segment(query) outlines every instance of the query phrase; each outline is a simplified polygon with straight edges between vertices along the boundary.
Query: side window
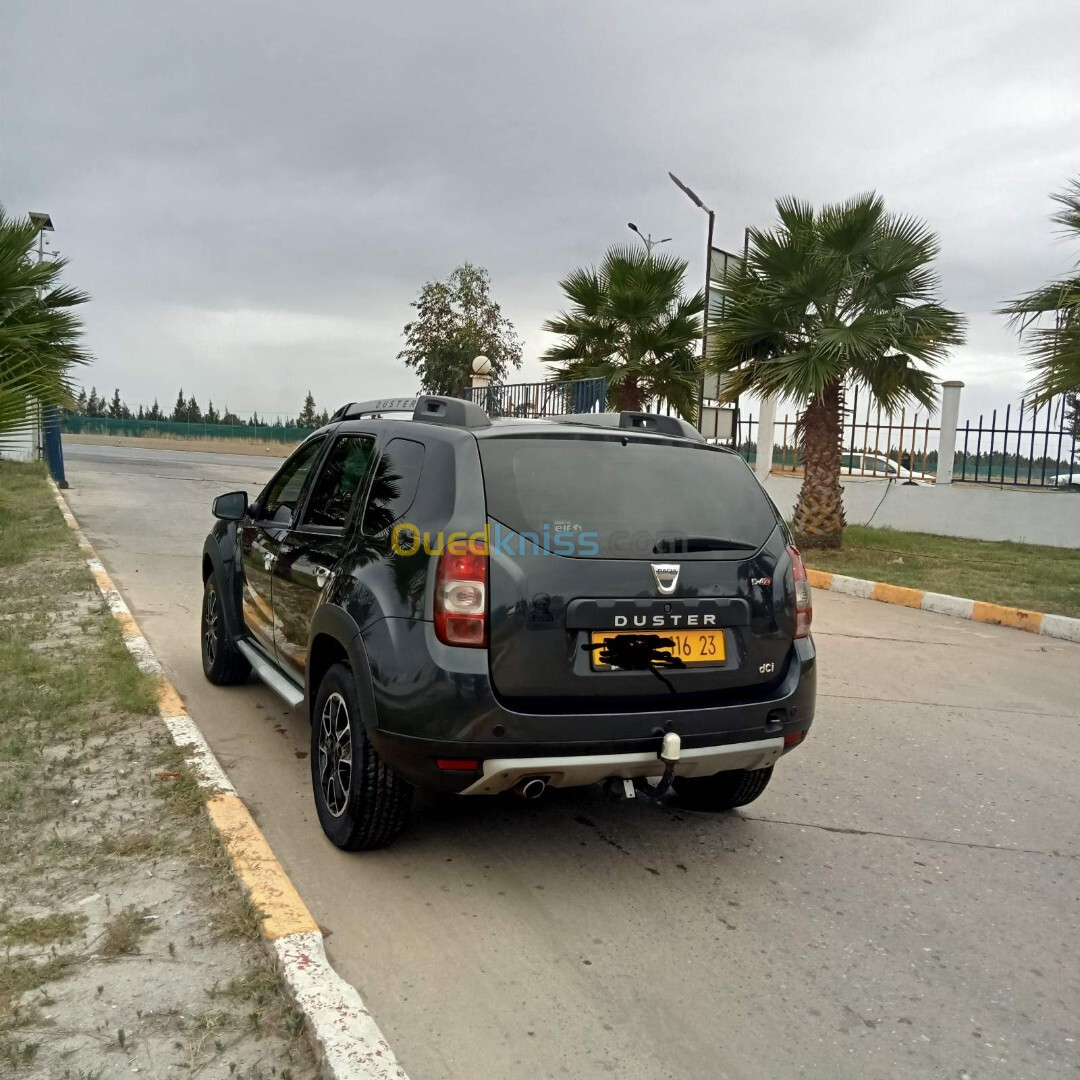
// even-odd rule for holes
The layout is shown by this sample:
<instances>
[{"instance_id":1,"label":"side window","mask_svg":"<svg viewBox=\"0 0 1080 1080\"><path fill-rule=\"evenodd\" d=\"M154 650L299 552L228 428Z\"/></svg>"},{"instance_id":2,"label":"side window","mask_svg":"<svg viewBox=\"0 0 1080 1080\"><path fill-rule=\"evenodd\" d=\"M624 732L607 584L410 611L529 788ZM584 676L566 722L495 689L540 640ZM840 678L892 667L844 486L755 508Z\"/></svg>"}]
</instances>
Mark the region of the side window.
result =
<instances>
[{"instance_id":1,"label":"side window","mask_svg":"<svg viewBox=\"0 0 1080 1080\"><path fill-rule=\"evenodd\" d=\"M376 469L363 519L363 531L369 535L376 535L388 529L409 511L418 489L425 453L423 444L411 440L398 438L390 441L385 448Z\"/></svg>"},{"instance_id":2,"label":"side window","mask_svg":"<svg viewBox=\"0 0 1080 1080\"><path fill-rule=\"evenodd\" d=\"M855 468L855 459L851 454L841 455L840 464L840 468L849 470Z\"/></svg>"},{"instance_id":3,"label":"side window","mask_svg":"<svg viewBox=\"0 0 1080 1080\"><path fill-rule=\"evenodd\" d=\"M267 489L261 503L260 520L271 521L284 527L290 526L306 481L324 445L324 439L320 438L302 445L286 463Z\"/></svg>"},{"instance_id":4,"label":"side window","mask_svg":"<svg viewBox=\"0 0 1080 1080\"><path fill-rule=\"evenodd\" d=\"M314 484L306 509L304 524L323 527L344 528L353 502L367 475L372 460L375 440L370 435L343 435L334 443Z\"/></svg>"}]
</instances>

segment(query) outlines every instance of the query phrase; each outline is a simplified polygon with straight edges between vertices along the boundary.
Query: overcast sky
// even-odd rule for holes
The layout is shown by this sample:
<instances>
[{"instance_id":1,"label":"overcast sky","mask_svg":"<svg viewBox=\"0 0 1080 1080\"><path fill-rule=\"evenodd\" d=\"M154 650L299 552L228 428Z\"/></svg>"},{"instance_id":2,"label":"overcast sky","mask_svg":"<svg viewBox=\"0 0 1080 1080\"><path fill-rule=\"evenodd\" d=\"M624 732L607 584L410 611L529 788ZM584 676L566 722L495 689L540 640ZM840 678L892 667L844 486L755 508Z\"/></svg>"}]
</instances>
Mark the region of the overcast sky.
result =
<instances>
[{"instance_id":1,"label":"overcast sky","mask_svg":"<svg viewBox=\"0 0 1080 1080\"><path fill-rule=\"evenodd\" d=\"M414 390L416 381L395 359L417 289L467 259L490 269L495 296L526 342L525 376L543 378L541 323L561 305L557 279L577 265L598 260L609 243L632 240L626 221L673 241L665 247L689 259L695 281L703 273L705 217L666 178L670 168L717 210L717 244L738 249L745 224L769 224L775 197L790 193L820 203L874 187L892 209L921 216L941 235L943 301L970 315L969 342L939 372L968 383L968 410L1017 400L1027 379L1017 343L992 310L1000 301L1064 272L1078 256L1054 232L1048 195L1080 172L1080 4L1066 2L726 2L722 0L463 0L149 3L145 0L5 0L0 24L0 199L11 213L49 211L73 282L92 292L85 319L96 362L85 381L134 402L172 404L178 388L239 411L296 412L308 387L321 405Z\"/></svg>"}]
</instances>

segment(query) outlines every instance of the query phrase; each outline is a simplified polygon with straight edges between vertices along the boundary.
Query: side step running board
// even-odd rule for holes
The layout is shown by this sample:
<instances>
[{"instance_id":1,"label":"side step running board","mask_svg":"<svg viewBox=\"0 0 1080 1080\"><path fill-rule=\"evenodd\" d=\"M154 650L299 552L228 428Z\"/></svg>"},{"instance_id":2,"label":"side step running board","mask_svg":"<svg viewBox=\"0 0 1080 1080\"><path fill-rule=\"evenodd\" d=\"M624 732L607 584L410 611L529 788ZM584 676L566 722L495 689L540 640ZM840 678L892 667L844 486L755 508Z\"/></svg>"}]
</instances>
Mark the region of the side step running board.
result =
<instances>
[{"instance_id":1,"label":"side step running board","mask_svg":"<svg viewBox=\"0 0 1080 1080\"><path fill-rule=\"evenodd\" d=\"M241 640L236 643L238 649L251 665L254 671L265 684L292 707L298 707L304 702L304 692L274 667L261 651L245 640Z\"/></svg>"}]
</instances>

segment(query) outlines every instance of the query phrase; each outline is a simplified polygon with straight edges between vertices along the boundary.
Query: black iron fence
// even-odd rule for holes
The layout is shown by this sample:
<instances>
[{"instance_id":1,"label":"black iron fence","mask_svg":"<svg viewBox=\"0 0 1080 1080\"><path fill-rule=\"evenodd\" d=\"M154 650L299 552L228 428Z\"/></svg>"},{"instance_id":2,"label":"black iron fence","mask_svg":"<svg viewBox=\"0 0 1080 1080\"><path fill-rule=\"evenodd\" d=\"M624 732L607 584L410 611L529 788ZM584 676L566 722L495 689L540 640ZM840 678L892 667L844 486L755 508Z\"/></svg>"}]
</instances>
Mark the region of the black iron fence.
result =
<instances>
[{"instance_id":1,"label":"black iron fence","mask_svg":"<svg viewBox=\"0 0 1080 1080\"><path fill-rule=\"evenodd\" d=\"M989 417L980 414L977 422L965 421L958 426L953 481L991 484L1065 488L1080 485L1080 420L1071 416L1065 400L1057 400L1041 406L1022 400L1017 408L1007 405L1004 410L992 410Z\"/></svg>"},{"instance_id":2,"label":"black iron fence","mask_svg":"<svg viewBox=\"0 0 1080 1080\"><path fill-rule=\"evenodd\" d=\"M602 378L560 382L545 382L510 384L495 384L485 387L473 387L466 391L466 398L481 406L492 417L536 418L573 413L604 412L606 407L607 380Z\"/></svg>"},{"instance_id":3,"label":"black iron fence","mask_svg":"<svg viewBox=\"0 0 1080 1080\"><path fill-rule=\"evenodd\" d=\"M1073 418L1063 400L1038 407L1022 400L1019 407L1009 406L958 424L954 454L953 482L1054 488L1080 488L1080 422ZM940 426L924 411L901 410L899 414L888 414L853 388L845 401L841 457L841 474L933 483L936 478L940 448ZM788 414L776 416L773 436L772 471L797 475L802 473L801 416ZM760 416L748 408L740 412L737 449L748 462L755 465L759 452Z\"/></svg>"}]
</instances>

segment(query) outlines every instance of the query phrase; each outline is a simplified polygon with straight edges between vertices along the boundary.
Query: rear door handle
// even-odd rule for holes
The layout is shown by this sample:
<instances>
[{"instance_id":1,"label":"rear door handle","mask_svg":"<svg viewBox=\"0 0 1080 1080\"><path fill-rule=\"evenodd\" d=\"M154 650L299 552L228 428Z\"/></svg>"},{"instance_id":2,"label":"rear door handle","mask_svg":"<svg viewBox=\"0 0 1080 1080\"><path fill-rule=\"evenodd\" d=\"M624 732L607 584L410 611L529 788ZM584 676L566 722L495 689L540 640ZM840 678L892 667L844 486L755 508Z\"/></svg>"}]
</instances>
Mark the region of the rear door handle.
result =
<instances>
[{"instance_id":1,"label":"rear door handle","mask_svg":"<svg viewBox=\"0 0 1080 1080\"><path fill-rule=\"evenodd\" d=\"M269 552L264 552L264 570L269 572L272 568L276 560L276 554Z\"/></svg>"},{"instance_id":2,"label":"rear door handle","mask_svg":"<svg viewBox=\"0 0 1080 1080\"><path fill-rule=\"evenodd\" d=\"M320 590L324 587L331 574L330 568L319 566L315 572L315 578L317 586Z\"/></svg>"}]
</instances>

